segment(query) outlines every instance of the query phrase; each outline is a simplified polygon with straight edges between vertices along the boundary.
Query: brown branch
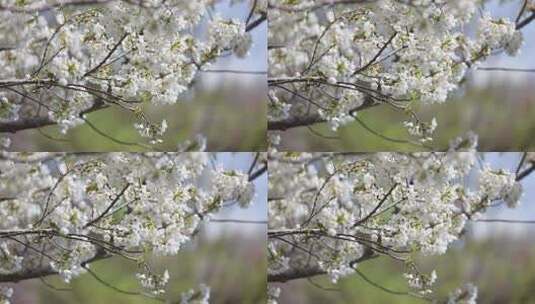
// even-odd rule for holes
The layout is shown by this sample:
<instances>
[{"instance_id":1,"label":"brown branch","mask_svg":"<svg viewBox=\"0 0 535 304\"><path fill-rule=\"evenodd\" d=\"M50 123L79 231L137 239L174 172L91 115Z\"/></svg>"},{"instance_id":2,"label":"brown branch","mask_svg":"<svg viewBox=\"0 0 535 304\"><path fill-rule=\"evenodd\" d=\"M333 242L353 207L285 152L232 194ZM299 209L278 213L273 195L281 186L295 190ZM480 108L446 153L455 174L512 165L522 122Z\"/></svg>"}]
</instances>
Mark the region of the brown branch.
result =
<instances>
[{"instance_id":1,"label":"brown branch","mask_svg":"<svg viewBox=\"0 0 535 304\"><path fill-rule=\"evenodd\" d=\"M254 172L251 173L248 179L249 182L251 182L253 181L264 174L268 169L268 168L267 164L262 167Z\"/></svg>"},{"instance_id":2,"label":"brown branch","mask_svg":"<svg viewBox=\"0 0 535 304\"><path fill-rule=\"evenodd\" d=\"M57 124L57 122L50 119L51 118L41 116L34 117L22 118L15 121L4 122L0 122L0 133L15 133L23 130L39 128L43 127ZM81 111L81 115L87 114L95 111L103 109L109 106L100 101L96 101L92 107L82 112Z\"/></svg>"},{"instance_id":3,"label":"brown branch","mask_svg":"<svg viewBox=\"0 0 535 304\"><path fill-rule=\"evenodd\" d=\"M528 176L534 171L535 171L535 163L532 163L531 166L523 171L522 171L517 174L516 181L520 181Z\"/></svg>"},{"instance_id":4,"label":"brown branch","mask_svg":"<svg viewBox=\"0 0 535 304\"><path fill-rule=\"evenodd\" d=\"M365 222L373 216L380 208L386 201L390 196L395 189L396 189L399 184L397 182L383 197L381 200L370 213L363 218L356 222L352 227L353 228L354 228Z\"/></svg>"},{"instance_id":5,"label":"brown branch","mask_svg":"<svg viewBox=\"0 0 535 304\"><path fill-rule=\"evenodd\" d=\"M394 33L389 39L381 48L369 62L360 68L355 71L351 76L352 77L365 70L376 63L376 61L387 48L392 42L395 37L396 37L398 33L396 32L394 32Z\"/></svg>"},{"instance_id":6,"label":"brown branch","mask_svg":"<svg viewBox=\"0 0 535 304\"><path fill-rule=\"evenodd\" d=\"M268 274L267 281L270 282L278 282L283 283L292 280L306 278L326 274L326 271L316 266L312 267L304 268L293 268L280 273L272 274Z\"/></svg>"},{"instance_id":7,"label":"brown branch","mask_svg":"<svg viewBox=\"0 0 535 304\"><path fill-rule=\"evenodd\" d=\"M22 130L38 128L42 127L56 124L56 122L47 117L33 117L31 118L27 118L19 119L15 121L5 122L0 122L0 133L4 133L7 132L11 133L15 133Z\"/></svg>"},{"instance_id":8,"label":"brown branch","mask_svg":"<svg viewBox=\"0 0 535 304\"><path fill-rule=\"evenodd\" d=\"M292 116L288 118L281 120L272 121L268 121L268 130L272 130L283 131L294 128L313 125L326 122L326 119L322 118L319 114L315 113L307 116ZM380 105L380 103L375 103L373 98L366 98L363 104L360 106L350 110L349 113L350 114L371 108Z\"/></svg>"},{"instance_id":9,"label":"brown branch","mask_svg":"<svg viewBox=\"0 0 535 304\"><path fill-rule=\"evenodd\" d=\"M268 121L268 130L275 130L284 131L293 128L312 125L314 124L321 123L327 121L318 114L312 114L304 117L295 116L282 120L272 121Z\"/></svg>"},{"instance_id":10,"label":"brown branch","mask_svg":"<svg viewBox=\"0 0 535 304\"><path fill-rule=\"evenodd\" d=\"M34 225L35 226L36 226L40 225L49 214L49 206L52 196L59 185L64 179L65 177L71 173L71 171L67 169L67 172L63 174L62 173L55 183L53 187L52 187L47 195L45 202L45 207L41 216L38 220Z\"/></svg>"},{"instance_id":11,"label":"brown branch","mask_svg":"<svg viewBox=\"0 0 535 304\"><path fill-rule=\"evenodd\" d=\"M121 191L114 199L104 211L96 218L87 223L84 227L85 228L86 228L96 223L104 217L115 205L118 201L124 194L131 184L129 183L126 184L126 185Z\"/></svg>"},{"instance_id":12,"label":"brown branch","mask_svg":"<svg viewBox=\"0 0 535 304\"><path fill-rule=\"evenodd\" d=\"M292 280L314 277L314 276L323 275L327 273L326 271L322 269L317 266L310 266L306 267L295 267L279 273L273 274L268 274L267 281L271 283L275 282L279 283L283 283ZM368 247L367 246L364 254L359 258L351 262L351 268L357 264L377 257L377 254L373 250Z\"/></svg>"},{"instance_id":13,"label":"brown branch","mask_svg":"<svg viewBox=\"0 0 535 304\"><path fill-rule=\"evenodd\" d=\"M268 222L264 220L250 220L232 219L211 219L210 218L209 223L228 223L247 224L253 224L266 225Z\"/></svg>"},{"instance_id":14,"label":"brown branch","mask_svg":"<svg viewBox=\"0 0 535 304\"><path fill-rule=\"evenodd\" d=\"M33 269L26 269L16 272L8 274L4 274L0 275L0 283L11 282L17 282L25 280L32 279L58 274L58 272L53 269L48 265ZM84 265L89 264L96 261L111 257L111 256L103 250L99 250L93 257L87 260L82 263Z\"/></svg>"},{"instance_id":15,"label":"brown branch","mask_svg":"<svg viewBox=\"0 0 535 304\"><path fill-rule=\"evenodd\" d=\"M276 9L287 12L297 12L312 11L320 9L326 6L337 5L361 4L376 2L378 0L323 0L316 4L299 7L286 6L269 3L269 8Z\"/></svg>"},{"instance_id":16,"label":"brown branch","mask_svg":"<svg viewBox=\"0 0 535 304\"><path fill-rule=\"evenodd\" d=\"M0 6L0 11L7 11L23 13L28 13L43 12L51 10L55 8L68 6L89 5L102 4L110 2L112 0L72 0L66 1L61 0L51 3L40 3L40 2L25 6L20 7L18 6Z\"/></svg>"},{"instance_id":17,"label":"brown branch","mask_svg":"<svg viewBox=\"0 0 535 304\"><path fill-rule=\"evenodd\" d=\"M111 56L117 49L122 43L124 39L128 36L128 33L125 33L120 39L113 47L108 53L102 61L93 68L87 72L81 77L84 78L89 75L93 73L99 69Z\"/></svg>"},{"instance_id":18,"label":"brown branch","mask_svg":"<svg viewBox=\"0 0 535 304\"><path fill-rule=\"evenodd\" d=\"M517 22L516 30L519 30L531 23L534 19L535 21L535 12L533 12L530 16L526 18L522 21L518 23Z\"/></svg>"},{"instance_id":19,"label":"brown branch","mask_svg":"<svg viewBox=\"0 0 535 304\"><path fill-rule=\"evenodd\" d=\"M246 19L245 24L248 25L250 21L253 16L257 6L258 2L258 0L254 0L248 15Z\"/></svg>"},{"instance_id":20,"label":"brown branch","mask_svg":"<svg viewBox=\"0 0 535 304\"><path fill-rule=\"evenodd\" d=\"M246 26L246 32L247 32L251 31L257 27L265 21L267 20L267 15L266 13L262 13L260 17Z\"/></svg>"}]
</instances>

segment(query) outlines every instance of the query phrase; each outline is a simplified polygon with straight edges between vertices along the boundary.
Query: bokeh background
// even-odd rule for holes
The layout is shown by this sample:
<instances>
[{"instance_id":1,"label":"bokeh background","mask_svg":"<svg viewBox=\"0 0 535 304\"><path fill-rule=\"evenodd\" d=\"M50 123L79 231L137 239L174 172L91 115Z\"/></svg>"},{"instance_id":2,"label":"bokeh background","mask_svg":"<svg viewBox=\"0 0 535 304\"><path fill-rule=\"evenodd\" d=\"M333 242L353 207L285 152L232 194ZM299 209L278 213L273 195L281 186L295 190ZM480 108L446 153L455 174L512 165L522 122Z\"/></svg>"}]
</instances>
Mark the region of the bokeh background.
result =
<instances>
[{"instance_id":1,"label":"bokeh background","mask_svg":"<svg viewBox=\"0 0 535 304\"><path fill-rule=\"evenodd\" d=\"M266 74L204 73L198 74L192 89L181 97L177 104L163 107L144 105L144 109L153 122L159 122L166 118L169 126L164 138L164 144L153 146L155 150L176 151L179 143L193 139L198 133L207 137L207 151L260 151L265 149L267 101ZM59 133L57 127L52 126L19 132L14 135L8 135L12 140L11 150L16 151L147 151L141 146L119 144L97 133L85 124L70 130L66 135ZM267 71L267 24L265 22L252 31L253 43L249 56L242 59L232 56L222 57L205 69L212 70L229 70L263 72ZM109 136L125 142L145 142L133 127L136 120L134 114L111 108L89 114L87 119ZM217 0L211 14L245 21L250 11L250 1ZM202 36L202 27L198 34Z\"/></svg>"},{"instance_id":2,"label":"bokeh background","mask_svg":"<svg viewBox=\"0 0 535 304\"><path fill-rule=\"evenodd\" d=\"M265 253L267 228L266 224L251 224L210 222L202 227L197 238L180 251L177 256L153 259L153 268L160 270L168 269L170 274L166 297L180 304L180 294L203 283L211 287L211 303L266 303L266 272L267 262ZM101 283L87 273L71 281L71 285L65 285L57 275L46 277L46 282L56 288L70 288L66 291L56 290L44 284L38 279L28 280L14 285L15 292L12 300L12 304L84 304L107 303L121 304L162 303L142 296L129 295L119 292ZM135 277L137 267L130 262L119 258L112 258L91 264L91 269L103 280L113 286L128 291L140 291L140 286ZM267 221L267 173L254 181L256 194L252 205L246 209L235 207L228 208L213 216L214 219L233 219L263 222ZM255 153L218 153L214 161L215 165L247 172Z\"/></svg>"},{"instance_id":3,"label":"bokeh background","mask_svg":"<svg viewBox=\"0 0 535 304\"><path fill-rule=\"evenodd\" d=\"M429 144L436 150L445 150L451 140L472 130L479 135L479 150L484 151L518 151L535 149L535 85L535 72L528 73L495 71L471 70L460 90L451 94L447 103L419 107L416 111L424 121L429 121L435 116L439 125L434 137L434 142ZM283 133L281 150L300 151L407 151L422 150L422 147L392 142L379 137L366 130L356 122L344 127L334 134L327 124L319 124L312 127L312 131L305 127L289 130ZM379 106L359 113L359 117L372 129L379 133L394 139L408 139L408 134L402 123L408 117L387 107ZM513 58L503 54L490 57L481 67L497 67L535 69L535 24L530 24L523 29L524 43L520 54ZM515 18L523 1L508 1L492 0L487 2L486 6L493 16Z\"/></svg>"},{"instance_id":4,"label":"bokeh background","mask_svg":"<svg viewBox=\"0 0 535 304\"><path fill-rule=\"evenodd\" d=\"M453 243L445 255L439 256L418 257L416 261L422 270L430 272L435 268L438 276L434 289L441 298L447 297L449 293L467 282L475 284L479 290L478 303L490 303L494 304L511 303L524 304L535 303L535 224L529 224L476 222L468 226L466 235L460 240ZM359 275L355 274L341 280L334 286L326 275L313 278L311 282L305 279L296 280L282 285L281 304L320 303L342 303L361 304L394 303L404 304L429 302L407 296L390 294L364 281ZM406 280L402 277L403 265L388 258L379 258L361 263L358 268L368 279L390 290L405 292L408 290ZM535 220L535 175L532 174L523 180L524 193L521 199L519 207L512 209L505 207L491 208L483 218L490 219ZM484 160L490 163L492 168L503 168L514 172L521 157L521 153L486 153L481 155Z\"/></svg>"}]
</instances>

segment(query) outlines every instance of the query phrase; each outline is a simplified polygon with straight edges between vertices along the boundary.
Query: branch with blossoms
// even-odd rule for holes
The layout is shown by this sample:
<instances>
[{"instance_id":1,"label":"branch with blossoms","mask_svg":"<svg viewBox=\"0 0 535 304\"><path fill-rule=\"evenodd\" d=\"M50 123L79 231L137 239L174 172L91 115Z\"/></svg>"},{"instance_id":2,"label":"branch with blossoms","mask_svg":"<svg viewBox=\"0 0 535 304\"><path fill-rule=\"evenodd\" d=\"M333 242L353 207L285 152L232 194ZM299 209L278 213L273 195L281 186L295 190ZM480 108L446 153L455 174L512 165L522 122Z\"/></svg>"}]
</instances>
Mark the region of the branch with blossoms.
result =
<instances>
[{"instance_id":1,"label":"branch with blossoms","mask_svg":"<svg viewBox=\"0 0 535 304\"><path fill-rule=\"evenodd\" d=\"M130 261L138 266L137 277L141 286L141 291L129 291L128 294L136 294L162 300L169 277L167 270L160 272L151 267L150 256L175 256L183 246L195 238L205 222L209 222L214 214L223 209L236 205L245 208L250 204L254 194L253 180L264 174L262 170L266 157L261 153L256 154L248 172L222 169L211 165L212 156L207 153L148 153L144 154L114 153L99 154L87 153L44 153L28 154L3 152L0 158L0 216L3 220L0 224L0 283L15 282L57 274L67 283L82 274L88 273L102 283L113 286L103 280L89 268L92 262L113 257ZM203 287L203 292L187 292L183 296L192 300L205 298L208 289Z\"/></svg>"},{"instance_id":2,"label":"branch with blossoms","mask_svg":"<svg viewBox=\"0 0 535 304\"><path fill-rule=\"evenodd\" d=\"M476 11L485 9L475 0L438 3L431 1L297 1L290 3L277 0L271 0L268 5L271 15L268 47L270 67L268 79L269 93L268 128L271 134L272 145L276 147L287 130L300 127L308 127L322 123L328 123L333 131L351 122L357 122L367 131L386 140L425 147L425 143L430 142L438 123L435 119L427 122L420 119L415 110L417 105L423 105L446 102L450 93L458 89L471 68L482 70L478 65L491 56L505 52L513 57L521 48L523 39L521 30L535 20L535 7L531 1L521 1L516 20L492 18L486 10L480 15ZM403 125L407 132L407 139L392 139L382 135L371 128L359 117L359 113L378 106L388 107L406 115ZM463 28L473 23L475 35L468 35ZM517 70L524 72L531 69Z\"/></svg>"},{"instance_id":3,"label":"branch with blossoms","mask_svg":"<svg viewBox=\"0 0 535 304\"><path fill-rule=\"evenodd\" d=\"M416 256L444 254L452 242L461 239L472 222L494 222L531 224L535 221L519 221L503 219L486 219L482 217L489 208L505 205L510 208L516 207L522 194L525 180L535 169L535 154L523 152L516 167L509 170L491 168L474 149L474 144L446 152L404 154L400 153L358 153L354 154L332 153L297 153L289 154L274 152L268 154L269 174L268 281L273 302L280 291L280 284L291 280L306 279L320 275L328 275L333 282L352 274L358 274L364 281L387 292L415 297L431 301L442 301L435 296L433 284L438 276L435 272L427 274L419 270ZM377 257L392 259L403 265L408 287L406 291L394 291L370 279L360 270L359 265ZM474 285L466 285L451 293L449 300L458 303L472 299L476 293Z\"/></svg>"},{"instance_id":4,"label":"branch with blossoms","mask_svg":"<svg viewBox=\"0 0 535 304\"><path fill-rule=\"evenodd\" d=\"M112 0L71 0L69 1L58 1L46 3L42 3L38 2L25 5L15 4L17 5L0 5L0 10L5 11L16 13L40 13L52 10L56 8L66 7L73 6L82 6L95 5L107 3ZM145 8L148 3L144 3L143 1L136 2L132 1L124 1L124 2L138 5Z\"/></svg>"},{"instance_id":5,"label":"branch with blossoms","mask_svg":"<svg viewBox=\"0 0 535 304\"><path fill-rule=\"evenodd\" d=\"M132 115L137 120L134 127L149 144L160 143L167 128L167 121L153 122L144 111L145 104L160 105L173 104L192 87L199 73L210 71L207 67L222 57L231 55L246 57L252 42L251 32L267 20L267 9L262 1L251 0L246 20L228 19L206 14L213 6L213 1L135 1L109 0L99 1L79 1L27 1L19 3L0 3L0 15L4 21L2 29L6 37L0 46L0 133L13 133L28 129L36 129L50 125L58 125L63 133L80 124L88 124L97 134L105 136L99 128L88 120L87 114L109 108L116 108ZM129 144L108 135L109 139L118 143ZM151 149L140 141L138 146ZM192 33L202 31L202 35Z\"/></svg>"}]
</instances>

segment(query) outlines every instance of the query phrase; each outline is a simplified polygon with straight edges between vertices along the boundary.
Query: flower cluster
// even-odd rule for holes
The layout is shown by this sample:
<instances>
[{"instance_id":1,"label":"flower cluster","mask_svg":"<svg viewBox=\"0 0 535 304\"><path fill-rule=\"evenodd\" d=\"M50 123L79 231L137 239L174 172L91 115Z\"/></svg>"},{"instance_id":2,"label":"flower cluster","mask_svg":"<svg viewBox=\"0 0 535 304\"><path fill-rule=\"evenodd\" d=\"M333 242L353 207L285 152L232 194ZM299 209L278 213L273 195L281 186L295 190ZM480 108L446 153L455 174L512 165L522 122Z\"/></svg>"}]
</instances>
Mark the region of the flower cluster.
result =
<instances>
[{"instance_id":1,"label":"flower cluster","mask_svg":"<svg viewBox=\"0 0 535 304\"><path fill-rule=\"evenodd\" d=\"M72 155L68 154L45 153L25 154L2 152L0 163L0 219L0 283L3 275L11 277L23 276L27 273L38 273L58 272L66 283L88 270L88 262L111 256L125 258L144 266L144 271L137 275L143 287L155 294L162 293L169 276L166 272L161 275L150 272L148 257L155 255L175 255L198 231L200 223L222 208L236 202L245 207L252 198L254 189L250 185L247 174L233 170L213 169L209 162L211 157L206 153L150 153L140 154L118 153ZM26 250L28 244L37 250Z\"/></svg>"},{"instance_id":2,"label":"flower cluster","mask_svg":"<svg viewBox=\"0 0 535 304\"><path fill-rule=\"evenodd\" d=\"M404 273L404 277L405 277L410 288L416 290L421 294L424 295L432 293L431 287L435 282L437 278L436 271L432 271L430 275L426 275L421 273L417 271L413 271L415 272Z\"/></svg>"},{"instance_id":3,"label":"flower cluster","mask_svg":"<svg viewBox=\"0 0 535 304\"><path fill-rule=\"evenodd\" d=\"M9 249L6 243L2 243L1 245L0 243L0 274L6 274L18 271L22 268L22 262L23 258L19 256L15 255L12 254Z\"/></svg>"},{"instance_id":4,"label":"flower cluster","mask_svg":"<svg viewBox=\"0 0 535 304\"><path fill-rule=\"evenodd\" d=\"M405 262L407 270L405 275L410 287L419 294L426 295L432 292L431 286L437 280L434 272L428 275L419 272L413 260L414 256L444 254L451 243L459 239L468 222L484 213L491 206L502 204L512 207L517 206L522 189L515 173L504 170L491 169L488 165L478 166L478 155L473 148L464 152L404 153L344 153L289 153L275 152L269 153L269 264L268 275L270 282L283 282L303 274L328 274L335 283L340 278L353 273L360 263L378 255L382 255Z\"/></svg>"},{"instance_id":5,"label":"flower cluster","mask_svg":"<svg viewBox=\"0 0 535 304\"><path fill-rule=\"evenodd\" d=\"M238 201L241 207L247 207L252 200L254 195L254 184L250 183L247 176L235 171L226 171L219 169L213 181L213 186L218 193L226 193L222 198L221 196L222 201L226 201L232 198L236 198Z\"/></svg>"},{"instance_id":6,"label":"flower cluster","mask_svg":"<svg viewBox=\"0 0 535 304\"><path fill-rule=\"evenodd\" d=\"M2 93L0 92L0 122L8 121L13 120L17 120L18 118L18 114L20 107L21 106L13 103L10 103L6 96L1 95Z\"/></svg>"},{"instance_id":7,"label":"flower cluster","mask_svg":"<svg viewBox=\"0 0 535 304\"><path fill-rule=\"evenodd\" d=\"M19 117L27 119L40 116L60 125L63 132L84 122L82 118L84 113L112 106L135 113L142 124L136 126L143 137L150 137L152 143L158 142L157 137L166 130L163 125L156 130L139 111L143 102L159 105L176 103L181 95L190 87L197 73L205 66L221 57L234 54L240 57L246 56L252 43L251 35L246 31L244 22L235 19L209 18L205 15L214 3L208 0L190 1L181 0L101 1L90 7L67 1L60 9L41 1L25 1L1 0L0 7L0 79L3 89L0 96L0 122L15 123Z\"/></svg>"},{"instance_id":8,"label":"flower cluster","mask_svg":"<svg viewBox=\"0 0 535 304\"><path fill-rule=\"evenodd\" d=\"M450 294L447 303L450 304L476 304L477 294L478 296L478 290L476 286L470 283L467 283Z\"/></svg>"},{"instance_id":9,"label":"flower cluster","mask_svg":"<svg viewBox=\"0 0 535 304\"><path fill-rule=\"evenodd\" d=\"M148 122L142 123L138 123L134 124L135 129L137 129L139 133L142 137L150 138L152 140L148 141L152 144L160 143L163 141L161 138L167 129L167 121L164 119L159 126L157 125L152 124Z\"/></svg>"},{"instance_id":10,"label":"flower cluster","mask_svg":"<svg viewBox=\"0 0 535 304\"><path fill-rule=\"evenodd\" d=\"M450 92L456 89L470 67L484 60L492 53L503 51L510 55L517 55L522 43L522 35L515 22L505 19L495 19L485 12L482 16L477 13L479 0L449 1L409 1L389 0L360 2L299 0L295 1L271 0L269 20L269 80L270 90L269 119L272 131L327 121L334 130L352 120L356 113L373 106L385 104L413 116L414 105L445 102ZM429 133L410 122L406 126L413 136L429 140ZM476 27L468 32L467 27Z\"/></svg>"},{"instance_id":11,"label":"flower cluster","mask_svg":"<svg viewBox=\"0 0 535 304\"><path fill-rule=\"evenodd\" d=\"M201 284L198 291L193 290L193 289L183 293L181 296L181 299L180 304L207 304L209 303L210 293L210 289L207 285Z\"/></svg>"},{"instance_id":12,"label":"flower cluster","mask_svg":"<svg viewBox=\"0 0 535 304\"><path fill-rule=\"evenodd\" d=\"M252 43L251 35L245 31L245 26L246 25L235 19L231 20L224 20L219 17L214 19L209 28L209 36L212 44L218 46L222 50L234 50L238 57L245 57Z\"/></svg>"},{"instance_id":13,"label":"flower cluster","mask_svg":"<svg viewBox=\"0 0 535 304\"><path fill-rule=\"evenodd\" d=\"M432 140L432 137L431 137L437 126L437 122L435 118L433 118L430 123L427 123L418 121L414 122L412 121L408 121L404 122L404 125L407 129L410 135L414 136L418 138L423 142Z\"/></svg>"},{"instance_id":14,"label":"flower cluster","mask_svg":"<svg viewBox=\"0 0 535 304\"><path fill-rule=\"evenodd\" d=\"M13 293L13 289L9 287L0 286L0 304L10 304L10 303L9 299L12 297Z\"/></svg>"},{"instance_id":15,"label":"flower cluster","mask_svg":"<svg viewBox=\"0 0 535 304\"><path fill-rule=\"evenodd\" d=\"M136 276L140 282L143 288L150 290L151 294L157 295L165 293L165 287L169 280L169 274L166 269L162 275L158 275L151 273L137 273Z\"/></svg>"}]
</instances>

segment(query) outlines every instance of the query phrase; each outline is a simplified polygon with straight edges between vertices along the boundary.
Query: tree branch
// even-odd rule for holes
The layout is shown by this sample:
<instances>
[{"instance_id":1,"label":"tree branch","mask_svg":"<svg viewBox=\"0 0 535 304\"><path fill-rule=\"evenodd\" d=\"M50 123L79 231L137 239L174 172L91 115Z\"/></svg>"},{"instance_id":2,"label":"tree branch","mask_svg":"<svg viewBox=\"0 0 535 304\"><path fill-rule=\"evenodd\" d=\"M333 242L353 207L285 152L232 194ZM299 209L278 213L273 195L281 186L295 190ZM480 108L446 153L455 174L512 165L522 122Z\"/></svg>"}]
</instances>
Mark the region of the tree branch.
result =
<instances>
[{"instance_id":1,"label":"tree branch","mask_svg":"<svg viewBox=\"0 0 535 304\"><path fill-rule=\"evenodd\" d=\"M267 20L267 15L266 13L262 13L260 17L246 26L246 32L247 32L251 31L257 27L265 21Z\"/></svg>"},{"instance_id":2,"label":"tree branch","mask_svg":"<svg viewBox=\"0 0 535 304\"><path fill-rule=\"evenodd\" d=\"M28 118L19 119L15 121L4 122L0 122L0 133L15 133L22 130L38 128L42 127L56 124L56 122L47 117L34 117Z\"/></svg>"},{"instance_id":3,"label":"tree branch","mask_svg":"<svg viewBox=\"0 0 535 304\"><path fill-rule=\"evenodd\" d=\"M0 6L0 11L9 11L14 12L25 13L44 12L55 8L68 6L85 5L91 5L107 3L113 0L69 0L67 1L61 0L50 3L39 2L29 5L20 7L16 6Z\"/></svg>"},{"instance_id":4,"label":"tree branch","mask_svg":"<svg viewBox=\"0 0 535 304\"><path fill-rule=\"evenodd\" d=\"M35 116L37 117L25 118L19 119L15 121L4 122L0 122L0 133L15 133L23 130L39 128L43 127L57 124L57 122L50 119L50 118L42 116ZM109 106L101 101L97 100L92 107L82 112L81 111L81 115L87 114L99 110L104 109Z\"/></svg>"},{"instance_id":5,"label":"tree branch","mask_svg":"<svg viewBox=\"0 0 535 304\"><path fill-rule=\"evenodd\" d=\"M86 228L96 223L106 215L115 205L124 194L131 184L129 183L126 184L126 185L121 191L114 199L104 211L96 218L87 223L84 227L85 228Z\"/></svg>"},{"instance_id":6,"label":"tree branch","mask_svg":"<svg viewBox=\"0 0 535 304\"><path fill-rule=\"evenodd\" d=\"M278 282L283 283L292 280L306 278L326 274L327 272L317 266L306 268L295 268L289 269L283 272L275 274L268 274L267 282Z\"/></svg>"},{"instance_id":7,"label":"tree branch","mask_svg":"<svg viewBox=\"0 0 535 304\"><path fill-rule=\"evenodd\" d=\"M315 113L306 116L292 116L288 118L281 120L272 121L268 121L268 130L273 131L285 131L289 129L294 128L313 125L326 122L326 119L322 118L319 114ZM363 104L360 106L350 110L348 115L351 115L357 112L371 108L379 105L382 103L377 103L371 98L366 98Z\"/></svg>"},{"instance_id":8,"label":"tree branch","mask_svg":"<svg viewBox=\"0 0 535 304\"><path fill-rule=\"evenodd\" d=\"M4 274L0 274L0 283L11 282L17 282L25 280L32 279L58 274L58 272L53 269L48 265L39 268L31 269L25 269L14 273ZM89 264L93 262L111 257L111 255L107 253L103 250L99 250L93 257L80 264L84 265Z\"/></svg>"},{"instance_id":9,"label":"tree branch","mask_svg":"<svg viewBox=\"0 0 535 304\"><path fill-rule=\"evenodd\" d=\"M326 271L322 269L317 266L310 266L306 267L295 267L279 273L273 274L268 274L268 278L267 281L271 283L275 282L282 283L292 280L314 277L314 276L323 275L327 273ZM351 266L352 268L357 264L377 257L376 253L370 248L366 246L366 249L361 257L351 262Z\"/></svg>"}]
</instances>

